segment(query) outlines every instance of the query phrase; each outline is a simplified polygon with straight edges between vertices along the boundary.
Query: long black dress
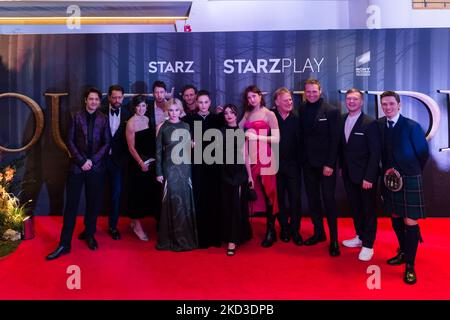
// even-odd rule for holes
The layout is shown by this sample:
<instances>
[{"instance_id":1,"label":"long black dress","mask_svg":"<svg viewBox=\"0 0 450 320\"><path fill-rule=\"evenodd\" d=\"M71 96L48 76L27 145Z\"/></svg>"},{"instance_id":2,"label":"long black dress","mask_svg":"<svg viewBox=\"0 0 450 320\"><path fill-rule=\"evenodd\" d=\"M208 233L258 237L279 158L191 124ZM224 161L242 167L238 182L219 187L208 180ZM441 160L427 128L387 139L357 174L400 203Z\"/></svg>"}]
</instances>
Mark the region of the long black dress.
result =
<instances>
[{"instance_id":1,"label":"long black dress","mask_svg":"<svg viewBox=\"0 0 450 320\"><path fill-rule=\"evenodd\" d=\"M248 204L245 191L248 180L248 175L245 166L243 156L243 146L244 140L239 144L239 139L234 139L234 143L231 143L231 139L227 139L227 130L230 133L240 129L237 127L226 126L221 129L224 139L224 163L221 167L221 200L222 218L221 229L222 240L228 243L242 244L252 238L252 229L249 221ZM227 161L226 155L231 153L233 151L234 158L232 164Z\"/></svg>"},{"instance_id":2,"label":"long black dress","mask_svg":"<svg viewBox=\"0 0 450 320\"><path fill-rule=\"evenodd\" d=\"M158 205L156 202L154 189L155 171L154 161L149 167L148 172L143 172L133 157L129 162L129 168L128 209L129 217L133 219L139 219L149 216L154 213L155 209ZM137 152L143 160L150 158L154 158L154 150L152 150L152 142L155 138L155 133L153 128L148 128L146 129L135 132L135 148Z\"/></svg>"},{"instance_id":3,"label":"long black dress","mask_svg":"<svg viewBox=\"0 0 450 320\"><path fill-rule=\"evenodd\" d=\"M172 135L175 130L183 129L185 133L182 142L189 152L188 156L190 156L191 141L189 131L189 127L185 122L172 123L166 120L160 128L157 136L156 145L156 175L164 177L164 187L162 203L162 207L158 231L157 250L185 251L194 249L198 247L197 232L195 217L194 203L191 179L191 166L189 162L175 163L172 153L175 147L180 148L179 141L172 141ZM174 151L177 155L180 153Z\"/></svg>"},{"instance_id":4,"label":"long black dress","mask_svg":"<svg viewBox=\"0 0 450 320\"><path fill-rule=\"evenodd\" d=\"M208 164L203 161L197 164L193 155L192 177L198 233L199 248L217 247L221 246L220 226L221 222L220 213L220 198L219 194L220 190L220 167L216 164ZM196 144L194 151L201 145L202 147L201 151L203 156L205 149L214 141L197 141L199 136L199 132L195 132L196 123L202 126L201 137L209 129L220 129L224 124L223 116L210 113L204 117L198 114L183 117L183 120L189 124L191 130L191 134Z\"/></svg>"}]
</instances>

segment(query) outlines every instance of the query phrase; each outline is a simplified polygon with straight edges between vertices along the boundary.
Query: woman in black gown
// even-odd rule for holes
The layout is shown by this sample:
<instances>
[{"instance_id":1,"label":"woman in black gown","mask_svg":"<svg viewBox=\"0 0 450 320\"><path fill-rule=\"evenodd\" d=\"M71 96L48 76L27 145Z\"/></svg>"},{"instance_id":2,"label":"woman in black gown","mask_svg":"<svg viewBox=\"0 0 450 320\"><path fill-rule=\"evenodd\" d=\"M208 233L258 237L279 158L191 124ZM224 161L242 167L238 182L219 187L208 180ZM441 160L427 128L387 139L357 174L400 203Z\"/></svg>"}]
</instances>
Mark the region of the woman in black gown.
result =
<instances>
[{"instance_id":1,"label":"woman in black gown","mask_svg":"<svg viewBox=\"0 0 450 320\"><path fill-rule=\"evenodd\" d=\"M197 233L191 177L191 168L190 159L191 139L188 125L179 119L182 109L181 101L177 99L171 99L166 103L169 119L163 122L158 128L156 146L156 180L164 185L161 214L159 223L157 244L156 249L161 250L186 251L198 248Z\"/></svg>"},{"instance_id":2,"label":"woman in black gown","mask_svg":"<svg viewBox=\"0 0 450 320\"><path fill-rule=\"evenodd\" d=\"M251 239L252 233L248 215L248 203L246 195L247 184L251 183L251 172L250 165L244 151L245 141L245 132L237 126L237 107L233 105L229 104L225 106L223 111L226 124L221 130L224 138L224 163L221 167L221 180L222 240L228 243L227 250L227 255L231 256L235 254L236 245L241 244Z\"/></svg>"},{"instance_id":3,"label":"woman in black gown","mask_svg":"<svg viewBox=\"0 0 450 320\"><path fill-rule=\"evenodd\" d=\"M129 186L128 207L129 215L132 220L131 227L138 238L144 241L149 241L148 235L143 231L141 221L145 217L150 216L155 207L155 201L154 182L155 176L154 169L155 152L154 148L155 134L155 128L149 125L149 118L145 115L147 108L144 94L133 97L132 104L134 111L134 115L128 120L126 128L126 137L129 150L132 157L129 167Z\"/></svg>"},{"instance_id":4,"label":"woman in black gown","mask_svg":"<svg viewBox=\"0 0 450 320\"><path fill-rule=\"evenodd\" d=\"M192 177L198 233L199 248L218 247L221 245L220 226L221 221L220 216L220 208L219 204L220 198L219 191L220 182L218 178L220 170L218 164L205 162L205 149L215 141L201 141L205 132L210 129L215 129L219 130L224 124L223 115L210 112L211 102L209 91L204 90L200 90L197 95L197 99L198 113L184 117L183 120L189 124L192 137L195 142L192 171ZM214 158L214 152L210 155Z\"/></svg>"}]
</instances>

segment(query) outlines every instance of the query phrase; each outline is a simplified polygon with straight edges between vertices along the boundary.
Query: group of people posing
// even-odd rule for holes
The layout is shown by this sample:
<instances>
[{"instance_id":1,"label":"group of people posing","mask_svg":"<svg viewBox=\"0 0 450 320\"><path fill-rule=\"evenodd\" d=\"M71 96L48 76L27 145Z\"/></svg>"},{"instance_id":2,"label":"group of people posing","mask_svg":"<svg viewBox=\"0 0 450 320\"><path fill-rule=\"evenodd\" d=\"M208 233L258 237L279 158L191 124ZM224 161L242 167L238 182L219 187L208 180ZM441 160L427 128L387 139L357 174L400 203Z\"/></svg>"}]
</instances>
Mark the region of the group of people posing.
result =
<instances>
[{"instance_id":1,"label":"group of people posing","mask_svg":"<svg viewBox=\"0 0 450 320\"><path fill-rule=\"evenodd\" d=\"M100 108L102 93L93 87L85 92L85 107L73 116L68 128L67 145L71 155L71 165L66 187L67 197L59 246L46 257L51 260L70 252L81 190L84 184L86 197L85 229L79 236L93 251L99 247L95 238L96 220L101 207L104 179L107 175L111 193L108 234L116 241L121 237L118 227L124 172L128 173L128 210L133 231L140 240L149 241L140 220L152 213L157 219L157 249L179 251L221 246L222 241L227 243L226 255L233 256L237 247L252 238L252 231L248 216L252 212L265 212L267 230L261 245L268 248L276 242L275 219L280 223L280 241L310 246L327 240L322 217L326 215L329 232L329 255L340 256L335 195L336 177L342 176L357 236L342 242L345 247L360 247L359 260L368 261L373 257L377 223L376 204L377 186L380 179L384 211L392 216L392 225L399 242L398 254L386 262L391 265L406 264L403 281L413 285L417 279L414 266L420 235L418 219L425 217L422 185L422 172L429 155L425 134L418 123L401 115L399 94L388 90L381 95L381 106L385 116L376 120L362 112L364 97L362 92L354 88L346 92L345 100L348 113L341 115L340 110L322 100L320 82L310 78L304 85L304 100L298 108L294 108L291 92L286 88L278 88L273 95L274 108L267 108L261 89L251 84L243 93L244 116L239 120L239 108L231 103L212 111L210 93L187 84L181 92L183 102L173 97L167 99L166 86L161 80L153 83L153 101L148 101L146 95L134 95L130 108L123 104L124 89L116 84L108 89L108 103ZM310 214L314 227L314 235L304 240L300 233L302 176L306 192Z\"/></svg>"}]
</instances>

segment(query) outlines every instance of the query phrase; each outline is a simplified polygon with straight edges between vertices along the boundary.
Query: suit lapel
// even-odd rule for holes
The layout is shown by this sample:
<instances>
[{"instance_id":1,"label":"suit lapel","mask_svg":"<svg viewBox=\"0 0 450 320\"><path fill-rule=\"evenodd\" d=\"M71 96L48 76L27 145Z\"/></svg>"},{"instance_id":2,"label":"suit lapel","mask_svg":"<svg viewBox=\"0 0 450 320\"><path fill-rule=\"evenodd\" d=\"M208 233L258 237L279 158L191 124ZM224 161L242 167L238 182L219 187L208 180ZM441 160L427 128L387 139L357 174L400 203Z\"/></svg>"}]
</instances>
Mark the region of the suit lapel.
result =
<instances>
[{"instance_id":1,"label":"suit lapel","mask_svg":"<svg viewBox=\"0 0 450 320\"><path fill-rule=\"evenodd\" d=\"M393 136L395 144L395 145L399 145L400 141L397 140L400 138L400 133L401 129L405 122L404 119L405 118L401 115L400 115L398 120L395 126L394 125Z\"/></svg>"},{"instance_id":2,"label":"suit lapel","mask_svg":"<svg viewBox=\"0 0 450 320\"><path fill-rule=\"evenodd\" d=\"M344 115L343 120L343 127L342 134L341 138L343 142L344 145L346 145L349 143L346 141L345 134L345 124L347 119L349 115L348 113Z\"/></svg>"},{"instance_id":3,"label":"suit lapel","mask_svg":"<svg viewBox=\"0 0 450 320\"><path fill-rule=\"evenodd\" d=\"M121 129L122 124L124 120L124 115L123 106L121 106L119 110L120 110L120 115L119 124L116 131L114 135L113 136L110 120L110 112L108 108L107 118L108 116L108 128L111 136L111 140L113 140L115 141L119 135L119 133Z\"/></svg>"},{"instance_id":4,"label":"suit lapel","mask_svg":"<svg viewBox=\"0 0 450 320\"><path fill-rule=\"evenodd\" d=\"M364 115L361 111L361 113L354 125L349 135L348 144L352 139L353 135L356 130L356 129L360 130L361 126L364 116Z\"/></svg>"},{"instance_id":5,"label":"suit lapel","mask_svg":"<svg viewBox=\"0 0 450 320\"><path fill-rule=\"evenodd\" d=\"M121 106L120 117L120 123L119 128L120 126L120 125L124 123L126 120L126 115L124 110L124 106Z\"/></svg>"},{"instance_id":6,"label":"suit lapel","mask_svg":"<svg viewBox=\"0 0 450 320\"><path fill-rule=\"evenodd\" d=\"M148 104L149 113L148 111L149 117L149 126L150 124L155 131L156 126L155 119L155 110L154 106L155 102L153 100L152 102Z\"/></svg>"},{"instance_id":7,"label":"suit lapel","mask_svg":"<svg viewBox=\"0 0 450 320\"><path fill-rule=\"evenodd\" d=\"M314 122L314 127L317 127L319 122L319 119L323 118L325 113L325 108L322 103L316 115Z\"/></svg>"},{"instance_id":8,"label":"suit lapel","mask_svg":"<svg viewBox=\"0 0 450 320\"><path fill-rule=\"evenodd\" d=\"M112 139L114 139L114 135L113 137L112 133L110 119L110 107L109 104L106 110L106 113L105 113L107 117L108 121L108 129ZM120 114L122 115L122 111Z\"/></svg>"},{"instance_id":9,"label":"suit lapel","mask_svg":"<svg viewBox=\"0 0 450 320\"><path fill-rule=\"evenodd\" d=\"M380 119L382 119L382 121L379 121L379 126L380 135L382 143L384 143L385 129L386 131L387 122L387 118L385 117L384 117Z\"/></svg>"},{"instance_id":10,"label":"suit lapel","mask_svg":"<svg viewBox=\"0 0 450 320\"><path fill-rule=\"evenodd\" d=\"M106 115L108 120L108 125L110 129L110 106L109 104L105 106L100 109L101 112Z\"/></svg>"},{"instance_id":11,"label":"suit lapel","mask_svg":"<svg viewBox=\"0 0 450 320\"><path fill-rule=\"evenodd\" d=\"M79 113L79 119L81 126L85 141L86 146L88 143L88 138L87 129L88 131L87 125L87 121L85 111L83 111Z\"/></svg>"},{"instance_id":12,"label":"suit lapel","mask_svg":"<svg viewBox=\"0 0 450 320\"><path fill-rule=\"evenodd\" d=\"M120 116L119 125L114 135L112 133L110 119L110 109L109 105L106 114L108 121L108 127L111 137L112 140L116 140L120 134L120 132L126 120L126 115L124 109L125 108L123 104L120 108Z\"/></svg>"},{"instance_id":13,"label":"suit lapel","mask_svg":"<svg viewBox=\"0 0 450 320\"><path fill-rule=\"evenodd\" d=\"M100 122L99 124L100 118L97 111L94 113L96 114L94 123L92 136L93 142L92 140L93 147L93 149L96 144L97 139L96 138L97 136L101 136L98 133L100 126Z\"/></svg>"}]
</instances>

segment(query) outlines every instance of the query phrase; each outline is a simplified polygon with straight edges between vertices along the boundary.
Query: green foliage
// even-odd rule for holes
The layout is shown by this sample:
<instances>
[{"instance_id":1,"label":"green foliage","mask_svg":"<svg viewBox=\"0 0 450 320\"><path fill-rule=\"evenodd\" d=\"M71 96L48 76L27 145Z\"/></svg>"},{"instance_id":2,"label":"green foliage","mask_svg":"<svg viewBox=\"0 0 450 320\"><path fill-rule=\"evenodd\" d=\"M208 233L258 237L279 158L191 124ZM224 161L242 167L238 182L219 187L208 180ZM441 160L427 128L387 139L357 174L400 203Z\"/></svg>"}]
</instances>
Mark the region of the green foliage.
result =
<instances>
[{"instance_id":1,"label":"green foliage","mask_svg":"<svg viewBox=\"0 0 450 320\"><path fill-rule=\"evenodd\" d=\"M22 231L23 221L27 215L29 202L21 204L19 199L12 193L10 193L10 190L16 171L15 167L7 166L0 171L0 239L6 230L11 229L20 232ZM6 252L8 248L15 251L16 246L14 241L12 244L8 245L9 241L0 240L2 243L2 250Z\"/></svg>"},{"instance_id":2,"label":"green foliage","mask_svg":"<svg viewBox=\"0 0 450 320\"><path fill-rule=\"evenodd\" d=\"M11 253L16 250L19 245L21 241L6 241L0 240L0 258L5 256Z\"/></svg>"},{"instance_id":3,"label":"green foliage","mask_svg":"<svg viewBox=\"0 0 450 320\"><path fill-rule=\"evenodd\" d=\"M16 173L17 168L23 165L23 158L18 159L7 165L0 164L0 257L3 257L16 250L21 241L6 241L1 238L6 230L11 229L20 232L22 231L23 221L27 215L28 207L29 202L20 205L20 201L14 194L20 194L20 187L17 181L18 180L13 178ZM0 152L0 158L2 156Z\"/></svg>"}]
</instances>

